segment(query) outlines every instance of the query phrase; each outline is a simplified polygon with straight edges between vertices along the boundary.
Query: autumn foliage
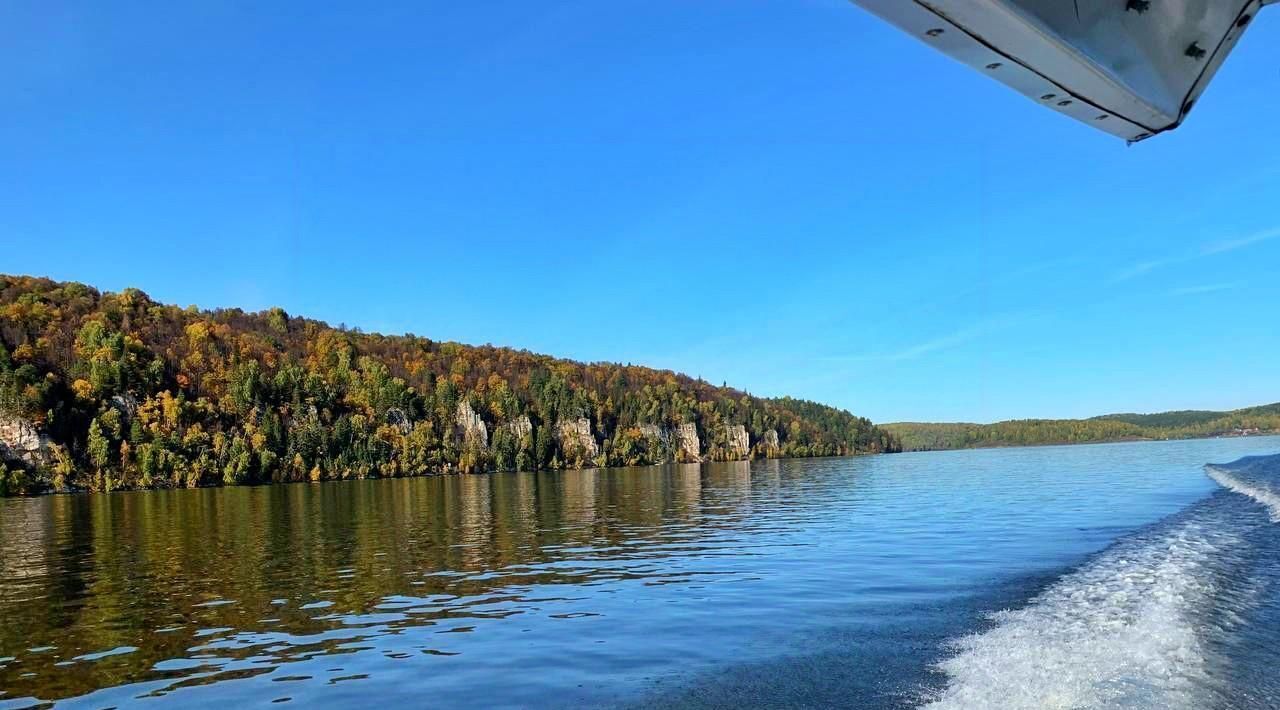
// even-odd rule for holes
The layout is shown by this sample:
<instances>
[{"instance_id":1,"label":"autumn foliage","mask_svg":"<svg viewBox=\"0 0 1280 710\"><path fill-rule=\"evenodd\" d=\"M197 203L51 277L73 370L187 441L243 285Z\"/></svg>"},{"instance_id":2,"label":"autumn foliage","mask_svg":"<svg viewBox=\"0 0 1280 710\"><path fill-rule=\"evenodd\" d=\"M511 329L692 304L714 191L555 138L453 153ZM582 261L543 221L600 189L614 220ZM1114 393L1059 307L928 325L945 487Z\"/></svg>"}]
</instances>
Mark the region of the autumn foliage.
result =
<instances>
[{"instance_id":1,"label":"autumn foliage","mask_svg":"<svg viewBox=\"0 0 1280 710\"><path fill-rule=\"evenodd\" d=\"M667 371L610 363L579 363L508 348L439 342L420 337L367 334L289 315L279 308L252 314L236 309L200 310L156 303L138 289L106 294L84 285L23 276L0 276L0 412L34 421L51 441L49 464L17 472L10 462L3 492L37 492L41 489L178 487L499 470L528 470L660 463L677 457L669 443L648 434L692 422L698 429L703 460L727 459L726 427L744 425L751 438L753 455L802 457L897 451L896 438L846 411L793 399L764 399ZM588 419L596 451L558 437L558 423ZM488 441L466 436L457 415L464 400L485 425Z\"/></svg>"}]
</instances>

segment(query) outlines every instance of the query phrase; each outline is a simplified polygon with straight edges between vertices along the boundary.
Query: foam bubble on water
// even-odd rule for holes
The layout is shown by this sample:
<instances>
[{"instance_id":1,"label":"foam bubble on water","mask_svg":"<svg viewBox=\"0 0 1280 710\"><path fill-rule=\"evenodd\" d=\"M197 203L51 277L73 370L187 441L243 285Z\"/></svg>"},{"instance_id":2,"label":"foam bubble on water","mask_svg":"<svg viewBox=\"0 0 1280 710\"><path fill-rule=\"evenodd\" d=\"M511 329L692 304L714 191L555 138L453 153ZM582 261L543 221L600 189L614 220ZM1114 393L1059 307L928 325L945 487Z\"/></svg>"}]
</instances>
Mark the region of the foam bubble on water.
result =
<instances>
[{"instance_id":1,"label":"foam bubble on water","mask_svg":"<svg viewBox=\"0 0 1280 710\"><path fill-rule=\"evenodd\" d=\"M1209 521L1191 518L1165 530L1135 537L1109 550L1079 570L1064 577L1022 609L994 614L995 628L956 641L957 654L938 665L949 678L949 686L924 706L932 710L1004 708L1202 708L1211 706L1212 685L1206 646L1198 633L1198 621L1215 598L1215 566L1241 539Z\"/></svg>"},{"instance_id":2,"label":"foam bubble on water","mask_svg":"<svg viewBox=\"0 0 1280 710\"><path fill-rule=\"evenodd\" d=\"M1227 489L1251 498L1264 505L1269 509L1272 522L1280 522L1280 495L1273 484L1280 476L1280 455L1244 457L1230 464L1209 464L1205 466L1206 473L1214 480Z\"/></svg>"}]
</instances>

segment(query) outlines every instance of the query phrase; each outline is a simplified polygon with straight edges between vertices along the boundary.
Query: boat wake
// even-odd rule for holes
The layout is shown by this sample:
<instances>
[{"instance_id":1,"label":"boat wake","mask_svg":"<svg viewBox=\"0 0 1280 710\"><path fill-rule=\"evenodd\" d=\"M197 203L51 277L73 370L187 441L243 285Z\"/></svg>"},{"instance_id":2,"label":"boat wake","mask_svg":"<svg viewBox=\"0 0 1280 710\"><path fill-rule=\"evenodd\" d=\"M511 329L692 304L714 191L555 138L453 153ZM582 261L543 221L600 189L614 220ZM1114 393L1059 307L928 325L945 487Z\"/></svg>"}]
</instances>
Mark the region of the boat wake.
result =
<instances>
[{"instance_id":1,"label":"boat wake","mask_svg":"<svg viewBox=\"0 0 1280 710\"><path fill-rule=\"evenodd\" d=\"M1269 509L1272 522L1280 522L1280 493L1275 486L1280 477L1280 455L1274 456L1256 456L1244 457L1230 464L1208 464L1205 468L1208 475L1225 488L1253 499Z\"/></svg>"},{"instance_id":2,"label":"boat wake","mask_svg":"<svg viewBox=\"0 0 1280 710\"><path fill-rule=\"evenodd\" d=\"M949 683L923 706L931 710L994 708L1209 708L1230 706L1233 692L1223 679L1222 642L1241 626L1261 593L1250 581L1257 564L1275 565L1276 554L1261 543L1273 536L1280 517L1280 494L1271 482L1280 478L1280 456L1246 458L1231 464L1206 466L1207 473L1226 489L1249 499L1222 492L1159 523L1120 540L1081 567L1059 579L1022 608L994 613L990 630L954 640L954 654L938 665Z\"/></svg>"}]
</instances>

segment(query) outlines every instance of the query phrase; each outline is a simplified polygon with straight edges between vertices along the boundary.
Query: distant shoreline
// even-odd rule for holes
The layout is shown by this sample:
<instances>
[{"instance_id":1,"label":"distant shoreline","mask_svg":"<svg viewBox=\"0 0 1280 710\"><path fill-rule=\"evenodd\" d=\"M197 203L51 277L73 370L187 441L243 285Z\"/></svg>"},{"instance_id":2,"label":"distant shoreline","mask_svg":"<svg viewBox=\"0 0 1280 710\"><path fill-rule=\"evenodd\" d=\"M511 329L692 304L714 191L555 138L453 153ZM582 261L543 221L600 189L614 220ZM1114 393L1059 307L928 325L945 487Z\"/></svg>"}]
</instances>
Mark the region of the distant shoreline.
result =
<instances>
[{"instance_id":1,"label":"distant shoreline","mask_svg":"<svg viewBox=\"0 0 1280 710\"><path fill-rule=\"evenodd\" d=\"M878 425L899 439L903 451L925 451L982 448L1193 439L1254 436L1280 432L1280 402L1228 411L1200 410L1180 410L1145 414L1133 413L1117 413L1082 419L1027 419L999 421L987 424L964 422L898 422Z\"/></svg>"},{"instance_id":2,"label":"distant shoreline","mask_svg":"<svg viewBox=\"0 0 1280 710\"><path fill-rule=\"evenodd\" d=\"M994 443L942 448L904 448L901 453L935 453L939 452L992 449L1034 448L1045 447L1094 445L1105 444L1185 441L1200 440L1254 438L1274 436L1280 436L1280 429L1240 435L1226 434L1158 438L1152 437L1135 437L1079 441L1052 441L1033 443Z\"/></svg>"}]
</instances>

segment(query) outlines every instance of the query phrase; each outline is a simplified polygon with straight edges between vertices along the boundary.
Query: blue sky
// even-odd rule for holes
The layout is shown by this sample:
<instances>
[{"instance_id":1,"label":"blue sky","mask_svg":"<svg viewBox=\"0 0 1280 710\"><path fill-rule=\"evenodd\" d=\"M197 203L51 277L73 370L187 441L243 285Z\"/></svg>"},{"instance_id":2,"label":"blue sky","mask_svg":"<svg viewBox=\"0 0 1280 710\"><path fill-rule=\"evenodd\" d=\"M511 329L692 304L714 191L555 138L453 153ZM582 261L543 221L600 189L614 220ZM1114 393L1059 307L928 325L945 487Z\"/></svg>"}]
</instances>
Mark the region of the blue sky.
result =
<instances>
[{"instance_id":1,"label":"blue sky","mask_svg":"<svg viewBox=\"0 0 1280 710\"><path fill-rule=\"evenodd\" d=\"M842 406L878 420L972 420L1238 406L1279 400L1280 137L1275 130L1280 9L1262 13L1183 128L1134 147L1044 110L840 0L629 0L333 3L273 2L62 2L18 0L0 5L0 271L85 281L110 291L134 285L165 302L258 309L270 307L372 330L519 347L579 359L631 362L678 370L766 395L792 394Z\"/></svg>"}]
</instances>

